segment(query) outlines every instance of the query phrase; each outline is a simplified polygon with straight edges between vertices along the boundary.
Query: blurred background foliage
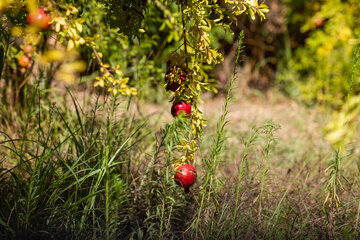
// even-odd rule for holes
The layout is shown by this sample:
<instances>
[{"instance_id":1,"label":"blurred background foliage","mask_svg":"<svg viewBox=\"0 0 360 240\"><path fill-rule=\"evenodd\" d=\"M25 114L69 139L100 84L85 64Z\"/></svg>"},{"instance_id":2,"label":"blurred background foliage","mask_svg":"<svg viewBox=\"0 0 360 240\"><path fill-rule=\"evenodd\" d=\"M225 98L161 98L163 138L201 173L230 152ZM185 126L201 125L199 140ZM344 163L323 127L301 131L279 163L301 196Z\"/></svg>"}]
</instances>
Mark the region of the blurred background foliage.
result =
<instances>
[{"instance_id":1,"label":"blurred background foliage","mask_svg":"<svg viewBox=\"0 0 360 240\"><path fill-rule=\"evenodd\" d=\"M342 106L349 93L350 89L352 89L351 95L359 93L359 79L354 79L355 81L350 83L352 77L353 53L354 47L359 43L359 16L356 14L359 10L360 5L359 1L346 1L335 0L331 1L300 1L302 4L295 4L295 9L290 10L288 14L289 35L294 37L300 34L303 36L300 41L290 38L291 55L287 56L285 61L283 70L279 72L279 83L282 83L287 92L292 93L297 92L299 97L309 104L319 103L329 107L338 108ZM288 1L287 5L291 7L294 1ZM302 9L298 6L302 5Z\"/></svg>"}]
</instances>

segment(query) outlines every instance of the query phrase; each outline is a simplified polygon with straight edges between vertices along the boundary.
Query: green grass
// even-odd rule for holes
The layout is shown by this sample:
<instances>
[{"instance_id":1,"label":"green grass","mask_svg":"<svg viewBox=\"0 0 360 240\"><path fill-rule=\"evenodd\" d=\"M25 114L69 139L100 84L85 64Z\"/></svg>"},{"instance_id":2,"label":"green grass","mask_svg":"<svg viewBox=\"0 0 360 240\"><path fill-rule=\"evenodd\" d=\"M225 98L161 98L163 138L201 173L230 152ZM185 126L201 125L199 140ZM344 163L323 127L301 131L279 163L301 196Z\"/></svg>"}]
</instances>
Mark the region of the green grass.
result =
<instances>
[{"instance_id":1,"label":"green grass","mask_svg":"<svg viewBox=\"0 0 360 240\"><path fill-rule=\"evenodd\" d=\"M28 101L20 113L5 106L1 106L0 153L0 239L354 239L359 238L359 218L360 214L358 160L360 155L356 141L342 153L333 150L323 139L321 128L327 120L326 114L297 105L293 110L289 99L285 99L286 108L277 100L261 100L260 104L245 102L234 102L230 95L235 78L234 76L224 103L215 105L223 111L208 114L209 121L204 133L195 165L198 172L198 180L187 195L172 179L174 172L171 165L174 154L172 150L181 136L178 129L188 131L185 122L169 121L166 114L138 114L132 100L119 97L113 98L105 94L90 93L88 98L81 100L78 89L69 90L62 98L53 91L45 95L43 90L35 88L26 92ZM146 110L146 103L141 103Z\"/></svg>"},{"instance_id":2,"label":"green grass","mask_svg":"<svg viewBox=\"0 0 360 240\"><path fill-rule=\"evenodd\" d=\"M351 154L339 162L338 155L332 153L330 148L322 149L311 142L311 135L303 139L293 139L288 143L278 133L276 124L268 122L243 130L234 127L230 121L227 127L228 131L221 130L226 122L223 114L216 128L211 119L205 134L197 164L199 179L188 195L172 181L173 170L170 163L171 155L167 149L171 149L173 129L178 123L160 129L157 117L137 116L130 112L117 115L118 111L126 112L128 105L126 101L101 97L88 109L82 108L69 91L67 98L75 100L61 103L43 102L32 108L15 124L13 129L5 128L1 133L2 170L0 175L1 193L0 206L0 238L35 239L165 239L240 239L248 237L254 239L325 239L330 238L353 239L358 237L359 208L358 173L353 164L359 154L354 144ZM340 181L342 185L335 191L340 200L337 207L324 203L328 192L334 197L334 186L338 186ZM336 179L329 169L335 169Z\"/></svg>"}]
</instances>

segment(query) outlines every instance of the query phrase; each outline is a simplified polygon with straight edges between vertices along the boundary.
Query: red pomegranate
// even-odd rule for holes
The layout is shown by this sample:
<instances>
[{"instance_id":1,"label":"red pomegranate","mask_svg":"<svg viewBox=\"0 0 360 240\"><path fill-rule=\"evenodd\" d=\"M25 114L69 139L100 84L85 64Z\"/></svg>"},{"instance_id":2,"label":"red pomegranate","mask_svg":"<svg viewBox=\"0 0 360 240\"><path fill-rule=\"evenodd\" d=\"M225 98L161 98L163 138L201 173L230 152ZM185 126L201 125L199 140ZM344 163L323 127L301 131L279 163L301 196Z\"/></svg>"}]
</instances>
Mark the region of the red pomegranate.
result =
<instances>
[{"instance_id":1,"label":"red pomegranate","mask_svg":"<svg viewBox=\"0 0 360 240\"><path fill-rule=\"evenodd\" d=\"M172 70L168 70L168 71L165 76L165 80L167 83L166 90L168 91L170 90L174 92L179 88L181 84L183 84L186 79L186 75L184 74L180 71L178 72L178 76L180 80L180 82L176 81L169 82L171 81L169 75L170 74L172 73L173 75L175 72L175 70L173 68Z\"/></svg>"},{"instance_id":2,"label":"red pomegranate","mask_svg":"<svg viewBox=\"0 0 360 240\"><path fill-rule=\"evenodd\" d=\"M183 102L178 102L173 104L171 110L171 114L175 117L179 115L182 110L184 112L186 116L190 116L191 112L191 105L187 103L182 101Z\"/></svg>"},{"instance_id":3,"label":"red pomegranate","mask_svg":"<svg viewBox=\"0 0 360 240\"><path fill-rule=\"evenodd\" d=\"M188 164L187 164L179 166L176 170L178 170L177 171L174 178L176 183L181 186L184 187L185 191L185 193L188 193L189 191L189 187L193 185L195 182L197 177L197 173L195 169L192 165Z\"/></svg>"},{"instance_id":4,"label":"red pomegranate","mask_svg":"<svg viewBox=\"0 0 360 240\"><path fill-rule=\"evenodd\" d=\"M317 18L315 21L316 28L317 27L322 27L324 24L324 20L321 18Z\"/></svg>"},{"instance_id":5,"label":"red pomegranate","mask_svg":"<svg viewBox=\"0 0 360 240\"><path fill-rule=\"evenodd\" d=\"M50 15L48 15L42 8L38 8L31 12L30 12L27 18L27 21L29 25L35 26L43 30L46 30L50 28L51 24L49 23L51 19Z\"/></svg>"},{"instance_id":6,"label":"red pomegranate","mask_svg":"<svg viewBox=\"0 0 360 240\"><path fill-rule=\"evenodd\" d=\"M18 60L19 65L22 67L27 68L29 66L30 62L30 60L27 56L23 55L24 56L21 56Z\"/></svg>"},{"instance_id":7,"label":"red pomegranate","mask_svg":"<svg viewBox=\"0 0 360 240\"><path fill-rule=\"evenodd\" d=\"M32 45L28 44L29 45L25 45L23 49L24 53L28 55L33 53L34 49L34 47Z\"/></svg>"}]
</instances>

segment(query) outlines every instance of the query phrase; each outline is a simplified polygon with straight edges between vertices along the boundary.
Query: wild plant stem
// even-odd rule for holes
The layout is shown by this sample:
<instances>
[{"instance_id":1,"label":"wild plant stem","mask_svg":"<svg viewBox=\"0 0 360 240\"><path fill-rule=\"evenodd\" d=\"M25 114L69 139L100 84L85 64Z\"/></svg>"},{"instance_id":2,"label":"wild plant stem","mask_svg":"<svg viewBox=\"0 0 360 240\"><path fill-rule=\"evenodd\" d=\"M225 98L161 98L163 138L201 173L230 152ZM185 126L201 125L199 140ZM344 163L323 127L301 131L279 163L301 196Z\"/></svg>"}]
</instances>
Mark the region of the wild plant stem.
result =
<instances>
[{"instance_id":1,"label":"wild plant stem","mask_svg":"<svg viewBox=\"0 0 360 240\"><path fill-rule=\"evenodd\" d=\"M183 33L184 43L184 49L186 56L187 54L187 45L186 30L186 26L184 12L184 7L182 3L181 5L181 12L182 16L181 14L183 28L183 32L182 35ZM187 55L185 59L186 63L186 67L188 67L188 62Z\"/></svg>"},{"instance_id":2,"label":"wild plant stem","mask_svg":"<svg viewBox=\"0 0 360 240\"><path fill-rule=\"evenodd\" d=\"M246 142L244 151L239 171L239 176L237 184L236 193L236 198L234 211L233 215L232 228L233 229L236 219L238 208L239 202L239 198L241 186L242 176L243 178L243 173L246 161L247 161L248 152L250 145L256 137L258 132L258 130L256 130L256 131L250 138L250 139Z\"/></svg>"},{"instance_id":3,"label":"wild plant stem","mask_svg":"<svg viewBox=\"0 0 360 240\"><path fill-rule=\"evenodd\" d=\"M272 127L271 129L267 143L267 144L264 150L264 156L265 160L264 165L262 176L261 185L261 189L259 197L259 207L258 214L259 222L261 221L262 207L262 197L264 189L265 181L266 174L268 170L267 167L269 155L270 147L273 140L274 139L273 136Z\"/></svg>"},{"instance_id":4,"label":"wild plant stem","mask_svg":"<svg viewBox=\"0 0 360 240\"><path fill-rule=\"evenodd\" d=\"M108 167L109 157L109 142L108 145L106 147L105 166L106 177L105 184L105 205L105 209L106 227L106 239L108 240L110 239L109 228L109 208L110 192L109 188L110 176ZM111 127L109 127L110 129L108 130L111 130ZM110 135L110 132L109 133Z\"/></svg>"},{"instance_id":5,"label":"wild plant stem","mask_svg":"<svg viewBox=\"0 0 360 240\"><path fill-rule=\"evenodd\" d=\"M225 127L227 123L226 118L228 114L228 105L231 97L231 93L234 83L236 79L236 68L239 61L239 57L242 51L242 43L244 36L243 30L239 35L239 44L237 54L235 61L233 72L229 85L224 106L224 110L218 122L217 127L217 134L215 143L212 152L210 156L211 160L210 167L209 171L207 173L200 205L197 216L195 224L196 229L199 222L202 210L204 204L204 200L209 197L210 193L211 184L211 180L214 176L218 164L216 160L218 155L220 154L222 149L225 137Z\"/></svg>"},{"instance_id":6,"label":"wild plant stem","mask_svg":"<svg viewBox=\"0 0 360 240\"><path fill-rule=\"evenodd\" d=\"M164 223L165 207L167 195L167 187L168 173L170 169L169 168L169 164L167 164L166 169L165 181L163 193L162 200L161 216L160 223L160 239L164 238L163 237L163 227Z\"/></svg>"}]
</instances>

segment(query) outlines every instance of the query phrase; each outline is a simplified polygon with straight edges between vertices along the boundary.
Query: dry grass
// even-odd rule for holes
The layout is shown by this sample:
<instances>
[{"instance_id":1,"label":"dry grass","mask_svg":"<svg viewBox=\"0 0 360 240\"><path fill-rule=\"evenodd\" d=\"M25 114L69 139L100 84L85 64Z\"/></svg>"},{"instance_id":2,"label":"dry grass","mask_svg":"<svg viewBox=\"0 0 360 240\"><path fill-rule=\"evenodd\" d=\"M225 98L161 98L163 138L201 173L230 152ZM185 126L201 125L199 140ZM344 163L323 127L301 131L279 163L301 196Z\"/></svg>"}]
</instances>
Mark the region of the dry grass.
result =
<instances>
[{"instance_id":1,"label":"dry grass","mask_svg":"<svg viewBox=\"0 0 360 240\"><path fill-rule=\"evenodd\" d=\"M111 101L104 97L100 97L94 128L84 135L77 133L78 140L84 141L85 146L97 146L89 157L95 158L84 164L94 164L104 161L104 155L96 156L106 147L113 148L114 144L119 145L117 131L124 131L125 136L141 122L148 121L148 126L140 129L141 135L128 142L137 146L123 152L118 158L120 165L112 170L108 179L108 184L120 177L118 185L111 186L109 199L113 199L112 191L127 201L125 205L117 205L115 200L110 206L110 215L122 223L121 227L114 225L108 225L114 235L117 231L124 238L143 236L152 239L159 234L160 228L164 238L189 239L227 239L235 236L252 239L304 239L353 238L357 236L359 192L356 162L360 154L356 144L351 147L351 156L343 158L340 171L342 186L337 189L341 204L335 209L323 205L327 192L326 187L329 175L325 170L331 164L334 153L330 145L324 140L322 129L330 117L318 109L305 107L272 91L266 97L256 94L247 97L233 96L230 104L224 149L217 158L219 165L209 192L202 206L201 200L205 184L205 177L209 169L202 162L211 153L216 133L216 123L223 111L224 101L222 97L213 98L205 96L201 105L208 122L197 159L198 180L190 195L185 196L166 174L167 151L164 146L160 148L160 153L156 156L153 167L149 167L154 155L155 141L161 141L159 130L171 122L170 103L166 102L160 105L146 103L136 100L127 109L127 101L120 101L112 111L105 105L111 105ZM269 147L269 153L265 151L270 134L260 134L249 147L243 177L240 183L239 205L235 224L231 223L234 211L239 170L245 149L244 143L254 134L254 129L265 124L269 119L282 126L274 134L275 140ZM71 141L60 146L61 153L47 157L48 165L27 164L27 171L42 171L42 167L51 166L57 168L62 161L79 161L75 151L77 143ZM86 113L91 113L91 108L96 101L96 94L89 92L86 88L80 91L72 91L78 108L83 110L82 121L90 122ZM57 98L57 103L63 102L59 109L64 112L71 129L76 130L78 121L70 95ZM59 126L61 131L52 137L54 141L70 134L56 113L52 119L47 117L45 111L42 125L45 135L52 135L47 126ZM24 130L28 134L36 134L36 121L28 124L26 129L17 126L25 126L23 122L18 122L11 128L2 126L2 130L21 138ZM21 191L5 190L13 197L1 203L5 206L13 206L15 200L24 198L21 192L26 193L28 188L26 183ZM100 208L92 210L96 217L95 223L101 225L104 200L104 194L100 192L96 202ZM16 155L12 155L10 161L6 156L5 149L1 167L7 169L15 164ZM11 218L13 224L21 223L22 210L17 208ZM61 210L59 214L61 219L79 218ZM108 135L106 126L111 122L117 130L112 135ZM88 185L74 190L84 195L84 189L94 187L89 179ZM55 206L49 207L45 205L37 211L45 215ZM89 142L91 131L98 132L100 137ZM103 230L93 229L95 236L102 236ZM78 211L84 211L82 204L73 203ZM201 206L200 220L192 227ZM45 220L40 215L33 218L40 223ZM45 193L39 193L44 200L49 196ZM2 215L9 219L8 212L3 210ZM15 173L24 176L20 167ZM56 171L52 179L61 178ZM88 229L93 228L89 217ZM21 141L15 144L21 150ZM36 143L27 150L36 149ZM63 208L60 203L54 210ZM70 197L59 195L56 199ZM112 112L110 120L105 116ZM123 209L117 213L113 209ZM145 178L146 169L150 170ZM99 189L103 189L104 185L99 185ZM79 230L75 224L73 230ZM24 153L25 159L30 156ZM36 232L40 229L29 229ZM46 150L46 146L38 149ZM30 135L33 140L36 135Z\"/></svg>"}]
</instances>

